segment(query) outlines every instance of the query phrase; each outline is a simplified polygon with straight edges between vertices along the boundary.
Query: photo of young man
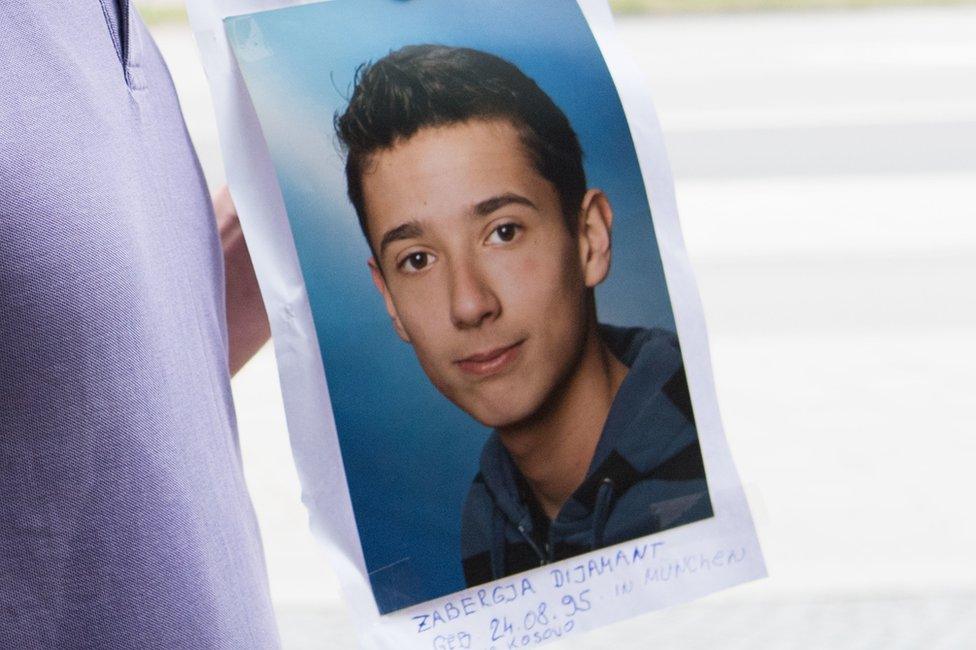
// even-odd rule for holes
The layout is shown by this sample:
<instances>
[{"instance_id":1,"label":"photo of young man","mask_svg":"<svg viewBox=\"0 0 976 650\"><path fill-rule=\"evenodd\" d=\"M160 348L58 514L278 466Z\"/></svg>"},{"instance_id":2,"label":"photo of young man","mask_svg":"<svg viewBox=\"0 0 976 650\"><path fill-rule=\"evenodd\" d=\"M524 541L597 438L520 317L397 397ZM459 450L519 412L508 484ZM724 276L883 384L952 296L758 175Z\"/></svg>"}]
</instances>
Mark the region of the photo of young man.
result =
<instances>
[{"instance_id":1,"label":"photo of young man","mask_svg":"<svg viewBox=\"0 0 976 650\"><path fill-rule=\"evenodd\" d=\"M587 186L580 143L566 116L537 84L509 62L483 51L434 45L407 46L359 69L349 104L334 123L345 152L348 193L372 253L368 265L397 335L412 346L425 375L445 397L493 432L484 445L479 472L471 484L462 516L462 559L466 583L471 586L596 549L710 517L712 509L679 347L675 334L663 330L605 325L598 322L595 291L611 270L613 210L604 192Z\"/></svg>"}]
</instances>

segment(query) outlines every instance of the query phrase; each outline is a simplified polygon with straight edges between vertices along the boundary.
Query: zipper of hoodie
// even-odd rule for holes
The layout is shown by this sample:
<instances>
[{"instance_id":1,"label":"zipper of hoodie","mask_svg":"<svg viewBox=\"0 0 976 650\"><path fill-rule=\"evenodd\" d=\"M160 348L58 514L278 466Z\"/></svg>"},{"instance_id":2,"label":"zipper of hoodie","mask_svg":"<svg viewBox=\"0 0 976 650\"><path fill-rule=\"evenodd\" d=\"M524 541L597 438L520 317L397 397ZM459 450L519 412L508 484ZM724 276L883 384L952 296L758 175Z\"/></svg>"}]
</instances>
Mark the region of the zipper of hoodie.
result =
<instances>
[{"instance_id":1,"label":"zipper of hoodie","mask_svg":"<svg viewBox=\"0 0 976 650\"><path fill-rule=\"evenodd\" d=\"M541 549L532 537L527 532L523 523L517 524L517 529L539 558L540 562L539 566L543 566L551 562L551 558L549 552L551 545L547 540L545 552Z\"/></svg>"},{"instance_id":2,"label":"zipper of hoodie","mask_svg":"<svg viewBox=\"0 0 976 650\"><path fill-rule=\"evenodd\" d=\"M614 483L611 478L606 477L601 481L598 496L598 504L593 513L593 540L590 550L595 550L603 546L602 541L603 527L607 524L605 520L609 512L608 505L613 493ZM524 524L518 523L517 529L537 555L541 566L554 562L553 551L554 546L553 539L553 529L551 525L548 530L543 548L540 549L537 543L527 532Z\"/></svg>"}]
</instances>

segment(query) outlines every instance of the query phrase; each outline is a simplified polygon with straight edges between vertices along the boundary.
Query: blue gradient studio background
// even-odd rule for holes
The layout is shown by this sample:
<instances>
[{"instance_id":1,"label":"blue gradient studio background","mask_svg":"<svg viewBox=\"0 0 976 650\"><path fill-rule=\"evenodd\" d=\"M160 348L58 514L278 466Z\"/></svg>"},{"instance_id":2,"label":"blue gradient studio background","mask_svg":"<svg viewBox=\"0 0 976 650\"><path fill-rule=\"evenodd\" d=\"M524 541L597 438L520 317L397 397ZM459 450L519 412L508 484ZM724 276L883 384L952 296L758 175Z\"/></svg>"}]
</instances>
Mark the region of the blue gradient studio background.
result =
<instances>
[{"instance_id":1,"label":"blue gradient studio background","mask_svg":"<svg viewBox=\"0 0 976 650\"><path fill-rule=\"evenodd\" d=\"M368 249L346 195L343 165L332 129L333 114L345 107L357 66L407 44L436 43L482 49L511 61L534 79L567 114L582 142L589 185L606 191L615 210L613 267L610 277L597 291L601 322L675 328L642 180L625 117L606 65L578 6L571 0L481 0L472 3L453 0L335 0L228 19L226 27L257 111L277 173L305 279L330 390L354 512L373 589L380 610L384 613L464 589L459 534L461 510L488 431L436 392L423 373L411 348L396 337L367 269Z\"/></svg>"}]
</instances>

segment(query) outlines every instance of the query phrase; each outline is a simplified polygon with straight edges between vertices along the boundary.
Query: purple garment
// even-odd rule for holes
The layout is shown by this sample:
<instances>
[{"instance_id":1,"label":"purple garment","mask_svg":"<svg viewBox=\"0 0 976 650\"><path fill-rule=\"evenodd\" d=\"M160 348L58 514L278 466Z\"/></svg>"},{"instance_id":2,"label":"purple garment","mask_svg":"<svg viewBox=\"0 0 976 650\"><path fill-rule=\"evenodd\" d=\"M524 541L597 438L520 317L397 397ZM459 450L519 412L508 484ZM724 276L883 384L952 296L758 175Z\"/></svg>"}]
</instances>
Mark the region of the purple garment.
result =
<instances>
[{"instance_id":1,"label":"purple garment","mask_svg":"<svg viewBox=\"0 0 976 650\"><path fill-rule=\"evenodd\" d=\"M205 184L189 140L169 75L151 38L126 0L119 11L112 0L0 2L0 648L275 648L278 643L258 531L242 473L227 365L222 256Z\"/></svg>"}]
</instances>

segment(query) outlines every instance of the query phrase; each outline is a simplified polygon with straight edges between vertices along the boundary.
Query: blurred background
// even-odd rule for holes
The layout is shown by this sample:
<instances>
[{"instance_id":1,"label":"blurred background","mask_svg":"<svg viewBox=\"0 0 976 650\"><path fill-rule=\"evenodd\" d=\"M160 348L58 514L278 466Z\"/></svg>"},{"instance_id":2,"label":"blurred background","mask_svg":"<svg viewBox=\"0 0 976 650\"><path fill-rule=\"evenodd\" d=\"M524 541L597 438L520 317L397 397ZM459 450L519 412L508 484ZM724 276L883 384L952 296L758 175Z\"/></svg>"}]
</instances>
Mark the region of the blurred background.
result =
<instances>
[{"instance_id":1,"label":"blurred background","mask_svg":"<svg viewBox=\"0 0 976 650\"><path fill-rule=\"evenodd\" d=\"M968 561L976 548L976 399L976 2L908 0L616 0L619 34L647 78L665 132L689 256L696 271L709 330L719 399L729 442L753 509L771 578L565 641L566 648L976 648L976 565ZM356 639L334 576L310 534L290 453L272 349L268 346L233 380L245 469L264 539L272 592L287 650L353 647ZM136 2L170 66L208 182L214 190L225 180L208 88L182 5L171 0Z\"/></svg>"}]
</instances>

